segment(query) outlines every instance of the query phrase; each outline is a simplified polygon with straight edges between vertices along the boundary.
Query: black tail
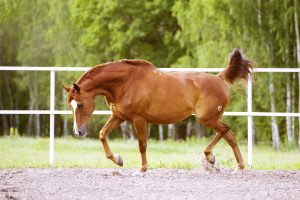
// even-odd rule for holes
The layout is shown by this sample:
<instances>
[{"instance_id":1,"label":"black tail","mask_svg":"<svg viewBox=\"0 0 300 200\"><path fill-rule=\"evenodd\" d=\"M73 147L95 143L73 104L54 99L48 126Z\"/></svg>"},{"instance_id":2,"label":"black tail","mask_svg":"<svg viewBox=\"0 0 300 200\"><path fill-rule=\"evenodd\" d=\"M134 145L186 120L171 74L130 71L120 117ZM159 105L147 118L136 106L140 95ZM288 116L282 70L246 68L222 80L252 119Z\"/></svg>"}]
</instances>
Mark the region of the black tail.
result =
<instances>
[{"instance_id":1,"label":"black tail","mask_svg":"<svg viewBox=\"0 0 300 200\"><path fill-rule=\"evenodd\" d=\"M255 67L255 63L247 58L244 57L239 50L235 48L231 54L229 56L229 61L227 66L224 71L223 71L218 75L220 76L229 83L233 85L235 81L242 79L242 80L246 80L248 79L248 75L250 75Z\"/></svg>"}]
</instances>

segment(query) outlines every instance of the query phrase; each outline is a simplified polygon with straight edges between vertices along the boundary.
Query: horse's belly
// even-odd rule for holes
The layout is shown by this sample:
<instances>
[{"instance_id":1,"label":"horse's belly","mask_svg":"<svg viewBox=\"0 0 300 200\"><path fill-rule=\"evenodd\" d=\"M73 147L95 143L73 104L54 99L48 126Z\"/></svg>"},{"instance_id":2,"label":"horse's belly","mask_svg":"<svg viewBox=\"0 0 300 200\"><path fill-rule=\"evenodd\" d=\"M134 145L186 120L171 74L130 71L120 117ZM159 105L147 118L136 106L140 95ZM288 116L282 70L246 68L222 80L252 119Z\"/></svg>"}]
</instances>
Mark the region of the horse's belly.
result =
<instances>
[{"instance_id":1,"label":"horse's belly","mask_svg":"<svg viewBox=\"0 0 300 200\"><path fill-rule=\"evenodd\" d=\"M146 118L148 122L156 124L166 124L175 123L183 120L192 114L193 111L192 108L187 108L182 109L171 106L172 107L168 109L168 105L166 105L162 108L158 109L147 110L147 111L145 114L144 118Z\"/></svg>"}]
</instances>

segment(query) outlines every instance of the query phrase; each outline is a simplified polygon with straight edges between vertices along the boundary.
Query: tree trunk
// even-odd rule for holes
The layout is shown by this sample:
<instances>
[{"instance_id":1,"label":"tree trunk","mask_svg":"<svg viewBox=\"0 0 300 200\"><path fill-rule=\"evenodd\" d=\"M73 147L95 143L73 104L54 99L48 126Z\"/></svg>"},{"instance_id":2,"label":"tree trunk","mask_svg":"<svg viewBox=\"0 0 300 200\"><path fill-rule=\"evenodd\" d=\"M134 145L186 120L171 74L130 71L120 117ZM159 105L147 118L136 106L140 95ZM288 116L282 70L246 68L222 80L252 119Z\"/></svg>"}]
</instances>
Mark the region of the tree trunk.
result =
<instances>
[{"instance_id":1,"label":"tree trunk","mask_svg":"<svg viewBox=\"0 0 300 200\"><path fill-rule=\"evenodd\" d=\"M185 140L186 138L186 124L182 123L181 123L177 125L176 138L177 139L181 139Z\"/></svg>"},{"instance_id":2,"label":"tree trunk","mask_svg":"<svg viewBox=\"0 0 300 200\"><path fill-rule=\"evenodd\" d=\"M258 11L257 20L259 28L259 32L262 32L261 26L262 22L261 11L262 13L261 8L261 0L257 0L258 7Z\"/></svg>"},{"instance_id":3,"label":"tree trunk","mask_svg":"<svg viewBox=\"0 0 300 200\"><path fill-rule=\"evenodd\" d=\"M5 79L6 86L8 97L9 97L9 101L10 109L14 109L13 98L12 96L12 92L9 80L8 79L9 76L7 75L6 74ZM9 127L12 127L13 125L13 115L9 115Z\"/></svg>"},{"instance_id":4,"label":"tree trunk","mask_svg":"<svg viewBox=\"0 0 300 200\"><path fill-rule=\"evenodd\" d=\"M269 56L271 66L273 66L276 62L276 50L274 50L274 41L276 41L276 34L273 28L270 25L268 32L267 42L266 45ZM275 150L279 150L280 146L280 139L278 126L276 117L271 117L272 137L272 141L273 147ZM275 99L274 91L276 90L274 88L273 73L269 73L269 90L270 102L271 112L276 112ZM275 16L274 7L274 2L275 1L271 0L269 2L268 10L269 16L269 21L268 23L272 25L274 24L274 14Z\"/></svg>"},{"instance_id":5,"label":"tree trunk","mask_svg":"<svg viewBox=\"0 0 300 200\"><path fill-rule=\"evenodd\" d=\"M296 75L294 72L292 75L291 94L291 112L294 113L295 113L295 88ZM295 117L292 117L291 124L292 131L294 134L295 136Z\"/></svg>"},{"instance_id":6,"label":"tree trunk","mask_svg":"<svg viewBox=\"0 0 300 200\"><path fill-rule=\"evenodd\" d=\"M17 134L20 134L19 127L20 129L19 124L20 124L19 121L19 115L15 115L14 120L15 118L14 127L15 127L17 132L19 133ZM20 100L19 95L17 95L15 105L15 109L18 110L19 102L19 98Z\"/></svg>"},{"instance_id":7,"label":"tree trunk","mask_svg":"<svg viewBox=\"0 0 300 200\"><path fill-rule=\"evenodd\" d=\"M168 138L175 139L175 125L173 124L168 124Z\"/></svg>"},{"instance_id":8,"label":"tree trunk","mask_svg":"<svg viewBox=\"0 0 300 200\"><path fill-rule=\"evenodd\" d=\"M64 115L63 126L64 137L67 137L68 135L68 119L66 115Z\"/></svg>"},{"instance_id":9,"label":"tree trunk","mask_svg":"<svg viewBox=\"0 0 300 200\"><path fill-rule=\"evenodd\" d=\"M295 28L296 42L296 50L297 60L298 68L300 68L300 37L299 32L298 15L298 0L294 0L294 24ZM299 128L298 132L298 138L299 136L298 142L298 146L300 149L300 128ZM300 113L300 93L299 91L298 102L299 100L298 106L298 110ZM300 73L298 73L298 86L300 86ZM300 117L298 118L299 124L299 126L300 127Z\"/></svg>"},{"instance_id":10,"label":"tree trunk","mask_svg":"<svg viewBox=\"0 0 300 200\"><path fill-rule=\"evenodd\" d=\"M300 117L298 117L298 128L299 126L298 131L298 146L300 149ZM299 103L298 101L298 112L300 112L300 91L299 89L298 99ZM298 73L298 85L300 89L300 73Z\"/></svg>"},{"instance_id":11,"label":"tree trunk","mask_svg":"<svg viewBox=\"0 0 300 200\"><path fill-rule=\"evenodd\" d=\"M129 137L131 140L135 140L135 135L134 130L132 126L129 122L126 121L127 126L129 131Z\"/></svg>"},{"instance_id":12,"label":"tree trunk","mask_svg":"<svg viewBox=\"0 0 300 200\"><path fill-rule=\"evenodd\" d=\"M120 124L121 132L123 140L124 139L128 139L129 138L129 134L127 130L127 127L126 122L124 122Z\"/></svg>"},{"instance_id":13,"label":"tree trunk","mask_svg":"<svg viewBox=\"0 0 300 200\"><path fill-rule=\"evenodd\" d=\"M30 113L27 124L26 136L30 136L31 135L31 131L32 121L33 115L31 114ZM28 109L32 110L33 108L34 107L30 105L30 108Z\"/></svg>"},{"instance_id":14,"label":"tree trunk","mask_svg":"<svg viewBox=\"0 0 300 200\"><path fill-rule=\"evenodd\" d=\"M68 119L67 115L64 115L63 118L63 130L64 134L63 132L64 137L67 137L68 133ZM64 90L60 90L62 91L63 101L63 102L67 102L67 96ZM66 110L67 108L66 103L63 104L63 109Z\"/></svg>"},{"instance_id":15,"label":"tree trunk","mask_svg":"<svg viewBox=\"0 0 300 200\"><path fill-rule=\"evenodd\" d=\"M162 141L163 141L164 137L163 125L159 124L161 125L158 125L159 133L159 140Z\"/></svg>"},{"instance_id":16,"label":"tree trunk","mask_svg":"<svg viewBox=\"0 0 300 200\"><path fill-rule=\"evenodd\" d=\"M290 48L289 50L290 36L289 30L290 24L289 15L287 14L284 15L285 43L286 43L285 48L285 61L286 67L290 67ZM292 109L291 90L291 82L292 74L288 73L286 77L287 77L286 88L286 112L289 113L290 113ZM292 118L288 116L286 118L286 131L289 145L292 145L294 142L294 133L292 129ZM288 2L286 1L284 1L284 10L287 10L288 8Z\"/></svg>"},{"instance_id":17,"label":"tree trunk","mask_svg":"<svg viewBox=\"0 0 300 200\"><path fill-rule=\"evenodd\" d=\"M122 138L126 139L130 138L132 140L136 139L135 138L134 131L131 125L131 124L126 121L122 123L121 122L120 129L121 127Z\"/></svg>"},{"instance_id":18,"label":"tree trunk","mask_svg":"<svg viewBox=\"0 0 300 200\"><path fill-rule=\"evenodd\" d=\"M32 94L34 99L35 105L35 109L38 110L39 108L39 101L38 103L39 95L38 84L36 81L33 85L34 89ZM35 135L36 137L40 137L41 136L40 133L40 114L36 114L35 117ZM37 73L35 71L34 74L34 80L37 80L37 75L36 77Z\"/></svg>"},{"instance_id":19,"label":"tree trunk","mask_svg":"<svg viewBox=\"0 0 300 200\"><path fill-rule=\"evenodd\" d=\"M257 139L256 141L257 138L256 137L257 133L256 135L256 130L255 123L253 117L251 118L252 122L252 144L255 145L256 145Z\"/></svg>"},{"instance_id":20,"label":"tree trunk","mask_svg":"<svg viewBox=\"0 0 300 200\"><path fill-rule=\"evenodd\" d=\"M258 9L257 10L257 18L258 28L259 28L258 30L260 35L263 35L262 30L262 11L261 0L257 0ZM252 144L255 145L256 145L256 133L255 122L253 117L251 117L252 123Z\"/></svg>"},{"instance_id":21,"label":"tree trunk","mask_svg":"<svg viewBox=\"0 0 300 200\"><path fill-rule=\"evenodd\" d=\"M35 117L35 135L36 137L40 137L41 136L40 133L40 114L36 114Z\"/></svg>"},{"instance_id":22,"label":"tree trunk","mask_svg":"<svg viewBox=\"0 0 300 200\"><path fill-rule=\"evenodd\" d=\"M187 125L186 130L186 137L190 137L192 133L193 126L193 122L191 118L189 118L187 122L187 123L186 127Z\"/></svg>"},{"instance_id":23,"label":"tree trunk","mask_svg":"<svg viewBox=\"0 0 300 200\"><path fill-rule=\"evenodd\" d=\"M30 103L29 108L29 110L33 110L34 108L35 103L34 100L33 93L33 89L31 84L29 84L29 90L30 100L29 105ZM29 136L31 135L31 131L32 125L33 116L34 115L30 114L28 119L27 128L26 135Z\"/></svg>"},{"instance_id":24,"label":"tree trunk","mask_svg":"<svg viewBox=\"0 0 300 200\"><path fill-rule=\"evenodd\" d=\"M205 129L200 123L196 122L194 125L194 127L195 133L197 137L202 138L205 136Z\"/></svg>"},{"instance_id":25,"label":"tree trunk","mask_svg":"<svg viewBox=\"0 0 300 200\"><path fill-rule=\"evenodd\" d=\"M3 132L5 136L8 136L9 135L9 131L7 118L6 115L1 115L2 120ZM2 100L2 96L1 89L0 90L0 110L4 109L4 105Z\"/></svg>"},{"instance_id":26,"label":"tree trunk","mask_svg":"<svg viewBox=\"0 0 300 200\"><path fill-rule=\"evenodd\" d=\"M272 141L273 147L275 150L279 150L280 146L280 140L278 126L277 122L276 117L271 117L272 125ZM276 112L275 103L274 90L274 86L272 73L270 73L269 86L270 101L271 107L271 112Z\"/></svg>"},{"instance_id":27,"label":"tree trunk","mask_svg":"<svg viewBox=\"0 0 300 200\"><path fill-rule=\"evenodd\" d=\"M294 134L292 128L292 122L291 117L286 116L286 129L288 141L289 145L292 145L294 141ZM291 96L290 77L289 75L287 79L286 90L286 112L289 113L291 112Z\"/></svg>"}]
</instances>

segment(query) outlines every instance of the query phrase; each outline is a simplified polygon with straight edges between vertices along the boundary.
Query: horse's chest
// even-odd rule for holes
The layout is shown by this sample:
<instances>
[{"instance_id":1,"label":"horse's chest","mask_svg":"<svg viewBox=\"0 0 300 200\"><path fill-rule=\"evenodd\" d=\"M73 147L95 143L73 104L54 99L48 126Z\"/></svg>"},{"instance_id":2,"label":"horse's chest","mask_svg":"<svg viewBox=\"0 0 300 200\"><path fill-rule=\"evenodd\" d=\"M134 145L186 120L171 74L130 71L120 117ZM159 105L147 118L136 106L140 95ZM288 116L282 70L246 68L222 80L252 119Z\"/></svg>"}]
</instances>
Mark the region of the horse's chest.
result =
<instances>
[{"instance_id":1,"label":"horse's chest","mask_svg":"<svg viewBox=\"0 0 300 200\"><path fill-rule=\"evenodd\" d=\"M110 103L109 106L111 110L114 114L118 114L120 112L116 104Z\"/></svg>"},{"instance_id":2,"label":"horse's chest","mask_svg":"<svg viewBox=\"0 0 300 200\"><path fill-rule=\"evenodd\" d=\"M125 120L129 120L129 116L124 112L125 110L120 107L121 106L113 103L110 103L109 106L114 115L120 118Z\"/></svg>"}]
</instances>

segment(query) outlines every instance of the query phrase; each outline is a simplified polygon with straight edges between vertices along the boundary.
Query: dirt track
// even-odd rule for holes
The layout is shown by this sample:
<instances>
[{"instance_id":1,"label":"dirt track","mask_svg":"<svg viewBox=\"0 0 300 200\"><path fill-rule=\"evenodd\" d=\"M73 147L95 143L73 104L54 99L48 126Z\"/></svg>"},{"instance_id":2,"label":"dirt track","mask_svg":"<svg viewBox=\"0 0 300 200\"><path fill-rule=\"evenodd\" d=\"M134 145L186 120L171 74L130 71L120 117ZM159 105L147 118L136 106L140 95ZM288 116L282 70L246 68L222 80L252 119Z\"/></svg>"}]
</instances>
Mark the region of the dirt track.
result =
<instances>
[{"instance_id":1,"label":"dirt track","mask_svg":"<svg viewBox=\"0 0 300 200\"><path fill-rule=\"evenodd\" d=\"M132 176L135 170L123 169L0 169L0 199L96 199L281 199L300 199L300 171L246 171L242 174L232 174L228 172L210 174L202 170L151 169L144 177L138 176Z\"/></svg>"}]
</instances>

